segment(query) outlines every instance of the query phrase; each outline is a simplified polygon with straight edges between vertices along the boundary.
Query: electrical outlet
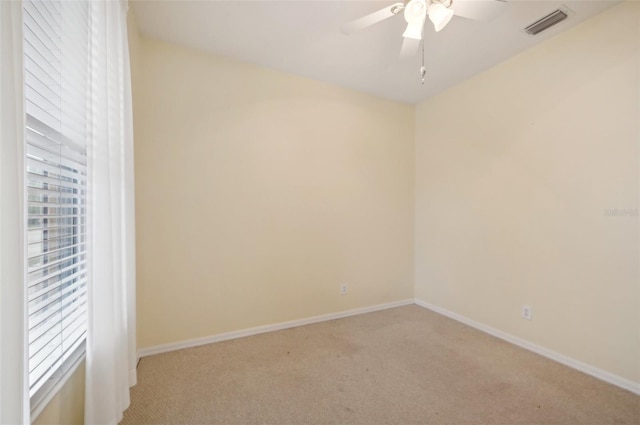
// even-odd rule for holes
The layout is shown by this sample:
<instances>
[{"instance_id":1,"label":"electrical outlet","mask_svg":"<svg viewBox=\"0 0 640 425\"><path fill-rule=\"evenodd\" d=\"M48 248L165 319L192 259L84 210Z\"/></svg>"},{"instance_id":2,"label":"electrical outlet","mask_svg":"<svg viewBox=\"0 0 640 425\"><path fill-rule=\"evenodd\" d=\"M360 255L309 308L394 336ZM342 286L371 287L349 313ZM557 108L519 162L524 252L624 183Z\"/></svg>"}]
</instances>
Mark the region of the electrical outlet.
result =
<instances>
[{"instance_id":1,"label":"electrical outlet","mask_svg":"<svg viewBox=\"0 0 640 425\"><path fill-rule=\"evenodd\" d=\"M344 295L348 293L348 286L346 284L342 284L340 288L340 291L341 295Z\"/></svg>"},{"instance_id":2,"label":"electrical outlet","mask_svg":"<svg viewBox=\"0 0 640 425\"><path fill-rule=\"evenodd\" d=\"M532 320L532 307L530 306L524 305L522 308L522 318L526 319L527 320Z\"/></svg>"}]
</instances>

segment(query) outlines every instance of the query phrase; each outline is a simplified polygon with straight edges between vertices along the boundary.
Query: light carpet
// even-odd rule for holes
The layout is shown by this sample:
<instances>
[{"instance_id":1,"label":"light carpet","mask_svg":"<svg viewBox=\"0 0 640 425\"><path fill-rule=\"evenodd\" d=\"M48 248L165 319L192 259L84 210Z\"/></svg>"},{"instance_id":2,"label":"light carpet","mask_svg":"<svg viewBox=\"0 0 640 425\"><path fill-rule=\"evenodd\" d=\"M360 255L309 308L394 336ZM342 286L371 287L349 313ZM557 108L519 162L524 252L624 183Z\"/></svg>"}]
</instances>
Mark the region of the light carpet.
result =
<instances>
[{"instance_id":1,"label":"light carpet","mask_svg":"<svg viewBox=\"0 0 640 425\"><path fill-rule=\"evenodd\" d=\"M364 424L640 424L640 397L418 306L413 305L141 358L138 370L138 383L132 390L132 402L121 424Z\"/></svg>"}]
</instances>

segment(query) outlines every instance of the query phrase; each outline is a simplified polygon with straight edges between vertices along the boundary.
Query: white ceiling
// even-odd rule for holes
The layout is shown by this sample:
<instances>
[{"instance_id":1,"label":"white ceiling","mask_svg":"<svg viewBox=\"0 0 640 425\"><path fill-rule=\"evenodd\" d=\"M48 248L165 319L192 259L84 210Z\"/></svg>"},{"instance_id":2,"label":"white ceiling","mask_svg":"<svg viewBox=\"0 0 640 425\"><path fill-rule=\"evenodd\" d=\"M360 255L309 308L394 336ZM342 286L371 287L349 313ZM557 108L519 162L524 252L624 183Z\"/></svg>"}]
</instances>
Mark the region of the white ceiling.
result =
<instances>
[{"instance_id":1,"label":"white ceiling","mask_svg":"<svg viewBox=\"0 0 640 425\"><path fill-rule=\"evenodd\" d=\"M427 74L424 86L420 80L421 53L407 60L400 60L399 54L405 22L401 14L355 34L345 35L340 31L340 25L398 1L342 1L272 0L248 1L130 0L141 33L146 36L246 61L286 72L332 83L382 97L409 103L417 103L530 47L567 29L617 3L613 0L556 1L552 0L509 0L501 14L489 21L474 21L456 16L441 32L436 33L427 20L424 45ZM567 20L536 36L527 35L522 29L563 4L572 12Z\"/></svg>"}]
</instances>

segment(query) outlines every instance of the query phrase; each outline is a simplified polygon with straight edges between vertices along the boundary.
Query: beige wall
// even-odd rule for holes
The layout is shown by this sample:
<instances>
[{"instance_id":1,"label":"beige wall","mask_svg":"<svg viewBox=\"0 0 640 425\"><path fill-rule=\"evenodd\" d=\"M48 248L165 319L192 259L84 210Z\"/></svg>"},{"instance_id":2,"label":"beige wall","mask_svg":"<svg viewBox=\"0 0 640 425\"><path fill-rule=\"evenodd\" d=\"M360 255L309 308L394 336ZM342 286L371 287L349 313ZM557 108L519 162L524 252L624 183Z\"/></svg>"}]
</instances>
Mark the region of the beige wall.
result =
<instances>
[{"instance_id":1,"label":"beige wall","mask_svg":"<svg viewBox=\"0 0 640 425\"><path fill-rule=\"evenodd\" d=\"M59 391L32 424L36 425L80 425L84 424L84 405L85 373L85 365L83 361L76 371Z\"/></svg>"},{"instance_id":2,"label":"beige wall","mask_svg":"<svg viewBox=\"0 0 640 425\"><path fill-rule=\"evenodd\" d=\"M416 125L416 297L427 302L638 383L640 379L640 297L638 216L606 216L606 209L638 209L640 95L640 4L624 3L417 106ZM520 308L526 304L533 307L533 321L520 319Z\"/></svg>"},{"instance_id":3,"label":"beige wall","mask_svg":"<svg viewBox=\"0 0 640 425\"><path fill-rule=\"evenodd\" d=\"M263 325L413 298L414 107L392 102L326 84L143 38L138 50L142 77L135 88L135 127L138 301L138 344L142 348ZM349 286L349 294L341 297L339 287L344 283Z\"/></svg>"}]
</instances>

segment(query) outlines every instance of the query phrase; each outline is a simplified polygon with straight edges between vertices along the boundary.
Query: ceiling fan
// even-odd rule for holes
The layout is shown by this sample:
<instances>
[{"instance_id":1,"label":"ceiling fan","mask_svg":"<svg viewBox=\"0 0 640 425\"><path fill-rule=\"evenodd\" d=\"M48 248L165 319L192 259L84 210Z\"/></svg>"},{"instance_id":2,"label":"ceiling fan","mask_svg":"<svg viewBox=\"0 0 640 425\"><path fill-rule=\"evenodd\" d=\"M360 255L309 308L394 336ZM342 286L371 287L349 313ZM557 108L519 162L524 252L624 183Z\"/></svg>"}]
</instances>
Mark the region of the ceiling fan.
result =
<instances>
[{"instance_id":1,"label":"ceiling fan","mask_svg":"<svg viewBox=\"0 0 640 425\"><path fill-rule=\"evenodd\" d=\"M398 2L345 24L341 28L346 35L366 28L398 14L403 11L407 27L403 34L404 39L401 51L401 57L406 57L415 53L422 39L424 26L427 16L432 23L436 32L442 30L449 22L454 15L477 20L484 20L492 18L502 11L506 4L504 0L408 0L404 2Z\"/></svg>"}]
</instances>

